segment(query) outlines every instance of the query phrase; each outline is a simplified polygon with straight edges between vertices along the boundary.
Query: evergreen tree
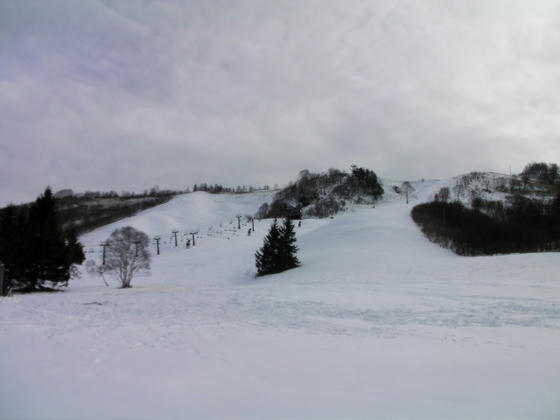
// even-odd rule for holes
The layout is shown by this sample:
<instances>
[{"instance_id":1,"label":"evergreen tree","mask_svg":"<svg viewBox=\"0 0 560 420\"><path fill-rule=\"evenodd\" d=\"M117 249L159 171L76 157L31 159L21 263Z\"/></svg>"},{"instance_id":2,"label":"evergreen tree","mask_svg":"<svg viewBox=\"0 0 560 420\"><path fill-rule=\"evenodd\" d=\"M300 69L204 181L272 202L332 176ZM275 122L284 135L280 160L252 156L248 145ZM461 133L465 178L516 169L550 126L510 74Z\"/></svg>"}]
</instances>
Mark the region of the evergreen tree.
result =
<instances>
[{"instance_id":1,"label":"evergreen tree","mask_svg":"<svg viewBox=\"0 0 560 420\"><path fill-rule=\"evenodd\" d=\"M260 276L279 272L278 259L278 252L280 241L280 230L276 219L275 219L269 230L267 236L265 237L263 246L255 255L256 259L257 275Z\"/></svg>"},{"instance_id":2,"label":"evergreen tree","mask_svg":"<svg viewBox=\"0 0 560 420\"><path fill-rule=\"evenodd\" d=\"M285 270L296 267L300 265L297 255L298 248L295 244L296 242L296 238L293 221L289 218L284 218L283 224L280 228L280 240L279 255L280 265L284 271Z\"/></svg>"},{"instance_id":3,"label":"evergreen tree","mask_svg":"<svg viewBox=\"0 0 560 420\"><path fill-rule=\"evenodd\" d=\"M27 242L30 235L30 232L28 220L28 209L26 208L18 212L15 219L13 235L9 246L9 251L11 258L6 263L11 267L8 269L13 285L17 287L20 284L26 284L25 280L28 275L26 271L27 267L27 262L29 257L27 247Z\"/></svg>"},{"instance_id":4,"label":"evergreen tree","mask_svg":"<svg viewBox=\"0 0 560 420\"><path fill-rule=\"evenodd\" d=\"M2 239L0 246L0 259L6 267L7 275L14 286L20 289L31 291L40 289L47 282L56 283L67 282L71 276L77 272L73 265L82 263L84 259L83 250L74 233L66 239L59 222L56 209L56 201L51 191L48 187L28 208L22 208L17 212L9 207L3 211L0 220L0 235Z\"/></svg>"},{"instance_id":5,"label":"evergreen tree","mask_svg":"<svg viewBox=\"0 0 560 420\"><path fill-rule=\"evenodd\" d=\"M73 229L67 236L66 245L66 255L67 265L77 264L81 264L85 261L85 256L82 244L78 241L76 233Z\"/></svg>"},{"instance_id":6,"label":"evergreen tree","mask_svg":"<svg viewBox=\"0 0 560 420\"><path fill-rule=\"evenodd\" d=\"M18 217L15 206L11 205L2 210L0 217L0 262L5 266L5 274L4 281L7 283L11 283L12 276L20 271L17 261L18 257L18 249L17 242L19 238L17 229Z\"/></svg>"},{"instance_id":7,"label":"evergreen tree","mask_svg":"<svg viewBox=\"0 0 560 420\"><path fill-rule=\"evenodd\" d=\"M275 219L264 241L263 247L255 254L256 259L257 275L259 276L276 273L299 266L299 262L296 255L298 249L295 244L296 240L295 236L294 225L290 219L285 219L282 226L279 226L277 220Z\"/></svg>"},{"instance_id":8,"label":"evergreen tree","mask_svg":"<svg viewBox=\"0 0 560 420\"><path fill-rule=\"evenodd\" d=\"M3 209L0 215L0 261L4 261L5 265L10 258L10 244L15 236L14 232L15 226L15 220L16 216L15 211L15 206L11 205Z\"/></svg>"},{"instance_id":9,"label":"evergreen tree","mask_svg":"<svg viewBox=\"0 0 560 420\"><path fill-rule=\"evenodd\" d=\"M28 278L29 286L34 289L45 281L49 281L57 283L62 282L67 280L65 266L66 266L65 245L64 238L57 219L55 205L55 200L51 191L48 187L43 194L37 198L30 208L28 224L29 228L26 246L29 258L26 270L28 274Z\"/></svg>"},{"instance_id":10,"label":"evergreen tree","mask_svg":"<svg viewBox=\"0 0 560 420\"><path fill-rule=\"evenodd\" d=\"M29 251L26 246L29 237L28 214L28 207L19 207L11 205L3 209L0 218L0 262L2 262L5 268L5 281L8 280L14 288L21 282L26 283L23 279L27 278L27 263L29 256Z\"/></svg>"}]
</instances>

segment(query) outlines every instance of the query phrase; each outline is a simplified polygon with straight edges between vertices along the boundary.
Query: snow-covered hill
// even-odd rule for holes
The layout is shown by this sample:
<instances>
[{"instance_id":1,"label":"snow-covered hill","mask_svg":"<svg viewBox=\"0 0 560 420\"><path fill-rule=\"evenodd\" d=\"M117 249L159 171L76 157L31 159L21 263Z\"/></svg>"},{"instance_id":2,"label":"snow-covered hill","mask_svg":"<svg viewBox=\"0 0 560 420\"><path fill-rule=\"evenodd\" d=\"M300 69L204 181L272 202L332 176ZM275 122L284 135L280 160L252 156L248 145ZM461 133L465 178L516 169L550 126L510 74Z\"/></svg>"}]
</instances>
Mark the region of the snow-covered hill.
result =
<instances>
[{"instance_id":1,"label":"snow-covered hill","mask_svg":"<svg viewBox=\"0 0 560 420\"><path fill-rule=\"evenodd\" d=\"M291 217L298 219L302 217L329 217L346 209L348 204L375 204L383 195L383 189L375 172L368 169L353 166L350 173L334 169L330 169L323 173L311 173L306 170L301 171L297 180L276 193L271 203L265 203L259 209L258 214L259 218Z\"/></svg>"},{"instance_id":2,"label":"snow-covered hill","mask_svg":"<svg viewBox=\"0 0 560 420\"><path fill-rule=\"evenodd\" d=\"M417 181L411 183L414 189L418 188L420 191L413 191L412 196L421 201L432 201L441 188L449 188L449 201L457 200L467 206L471 205L473 199L477 198L485 200L504 201L510 196L517 194L533 199L549 199L553 198L557 190L554 186L533 181L528 181L524 183L521 176L515 175L508 175L491 172L471 172L471 173L460 175L450 179L434 181Z\"/></svg>"},{"instance_id":3,"label":"snow-covered hill","mask_svg":"<svg viewBox=\"0 0 560 420\"><path fill-rule=\"evenodd\" d=\"M261 204L271 200L275 192L262 190L249 194L211 194L204 192L198 192L180 195L169 202L136 215L105 226L80 237L88 253L98 252L99 244L108 238L112 231L120 227L129 225L145 232L151 237L160 236L164 247L171 243L172 232L177 229L179 241L184 244L189 232L198 232L198 237L211 236L227 237L237 233L237 216L253 216Z\"/></svg>"},{"instance_id":4,"label":"snow-covered hill","mask_svg":"<svg viewBox=\"0 0 560 420\"><path fill-rule=\"evenodd\" d=\"M0 299L0 418L521 418L553 418L559 415L560 363L560 284L558 280L559 253L549 253L463 259L427 241L408 216L412 205L428 198L452 181L416 181L409 205L394 191L374 207L357 205L331 219L305 219L297 232L302 267L276 275L255 279L254 252L259 247L271 221L257 221L255 234L247 237L247 224L238 231L236 215L252 214L271 195L212 195L201 193L184 195L132 218L90 233L81 238L93 251L88 257L99 259L99 244L115 227L128 224L166 239L160 256L154 256L151 276L134 278L132 289L123 290L88 275L72 282L65 293L16 296ZM168 240L173 229L183 232L199 230L197 246L186 249Z\"/></svg>"}]
</instances>

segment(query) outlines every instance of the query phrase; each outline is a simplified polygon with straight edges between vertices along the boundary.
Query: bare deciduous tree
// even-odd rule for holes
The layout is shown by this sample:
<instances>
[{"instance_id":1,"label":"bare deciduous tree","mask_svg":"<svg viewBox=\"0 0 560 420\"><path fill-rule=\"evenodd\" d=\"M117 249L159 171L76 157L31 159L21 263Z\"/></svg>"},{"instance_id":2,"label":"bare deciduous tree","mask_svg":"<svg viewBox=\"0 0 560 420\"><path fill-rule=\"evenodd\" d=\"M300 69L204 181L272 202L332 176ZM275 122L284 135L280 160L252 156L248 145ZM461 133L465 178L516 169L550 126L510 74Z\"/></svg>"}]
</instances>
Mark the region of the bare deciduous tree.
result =
<instances>
[{"instance_id":1,"label":"bare deciduous tree","mask_svg":"<svg viewBox=\"0 0 560 420\"><path fill-rule=\"evenodd\" d=\"M409 194L416 190L412 187L411 183L408 181L404 181L406 182L403 182L400 189L405 195L407 205L409 202Z\"/></svg>"},{"instance_id":2,"label":"bare deciduous tree","mask_svg":"<svg viewBox=\"0 0 560 420\"><path fill-rule=\"evenodd\" d=\"M447 202L449 200L450 196L450 191L448 187L444 187L439 190L439 192L434 196L435 201Z\"/></svg>"},{"instance_id":3,"label":"bare deciduous tree","mask_svg":"<svg viewBox=\"0 0 560 420\"><path fill-rule=\"evenodd\" d=\"M131 287L131 281L135 274L150 269L151 255L149 251L149 245L150 241L148 235L132 227L129 226L114 230L106 242L107 246L106 263L103 267L103 271L114 275L120 279L122 289Z\"/></svg>"}]
</instances>

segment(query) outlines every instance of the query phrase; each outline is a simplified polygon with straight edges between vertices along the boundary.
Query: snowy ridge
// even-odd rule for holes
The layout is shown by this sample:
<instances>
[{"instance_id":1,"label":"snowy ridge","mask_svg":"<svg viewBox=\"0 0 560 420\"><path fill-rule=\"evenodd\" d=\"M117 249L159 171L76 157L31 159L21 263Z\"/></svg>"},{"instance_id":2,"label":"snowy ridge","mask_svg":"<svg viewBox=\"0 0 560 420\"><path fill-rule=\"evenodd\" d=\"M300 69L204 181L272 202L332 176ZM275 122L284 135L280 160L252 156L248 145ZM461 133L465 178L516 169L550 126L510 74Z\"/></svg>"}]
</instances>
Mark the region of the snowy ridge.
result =
<instances>
[{"instance_id":1,"label":"snowy ridge","mask_svg":"<svg viewBox=\"0 0 560 420\"><path fill-rule=\"evenodd\" d=\"M297 231L301 268L255 280L254 253L261 245L270 220L256 221L256 232L248 237L246 224L238 231L236 214L251 214L272 195L261 193L237 195L188 194L126 220L84 235L81 239L96 246L117 226L130 224L152 235L169 235L173 229L199 229L200 240L190 250L167 241L160 256L154 256L151 276L135 278L129 291L105 286L100 279L84 275L61 294L17 296L0 300L0 372L11 381L1 381L2 416L41 418L554 418L559 412L560 285L556 274L560 261L557 253L530 254L464 259L427 241L408 216L412 205L431 198L443 186L453 185L453 180L411 182L414 189L408 206L401 195L389 192L392 181L383 181L387 196L375 205L356 205L331 219L306 219ZM60 398L60 389L72 389L71 396ZM98 246L90 258L100 258Z\"/></svg>"}]
</instances>

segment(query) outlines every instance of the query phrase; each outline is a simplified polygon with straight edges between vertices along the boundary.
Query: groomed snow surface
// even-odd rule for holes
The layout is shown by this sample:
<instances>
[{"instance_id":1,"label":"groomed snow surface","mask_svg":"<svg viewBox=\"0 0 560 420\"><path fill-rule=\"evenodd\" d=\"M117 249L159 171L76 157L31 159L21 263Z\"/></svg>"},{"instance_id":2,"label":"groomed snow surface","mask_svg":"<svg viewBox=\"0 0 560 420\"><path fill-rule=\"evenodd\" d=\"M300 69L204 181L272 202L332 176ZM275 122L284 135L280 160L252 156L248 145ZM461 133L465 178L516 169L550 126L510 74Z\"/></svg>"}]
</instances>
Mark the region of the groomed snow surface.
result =
<instances>
[{"instance_id":1,"label":"groomed snow surface","mask_svg":"<svg viewBox=\"0 0 560 420\"><path fill-rule=\"evenodd\" d=\"M254 278L254 253L260 246L271 221L257 221L255 234L247 237L247 223L238 232L236 215L254 213L261 203L272 198L270 193L231 195L188 194L126 220L82 236L89 257L100 261L100 244L115 227L128 224L162 237L162 255L153 257L152 276L134 278L132 289L121 290L114 279L107 288L100 279L86 275L72 282L64 293L21 295L0 299L0 418L93 419L252 418L560 418L560 254L551 253L472 258L459 257L427 241L409 218L411 206L439 190L441 182L415 183L415 201L408 205L395 194L376 206L357 207L332 219L304 220L297 233L302 267L265 278ZM199 230L196 246L185 250L184 232ZM180 230L178 247L169 239L172 229Z\"/></svg>"}]
</instances>

